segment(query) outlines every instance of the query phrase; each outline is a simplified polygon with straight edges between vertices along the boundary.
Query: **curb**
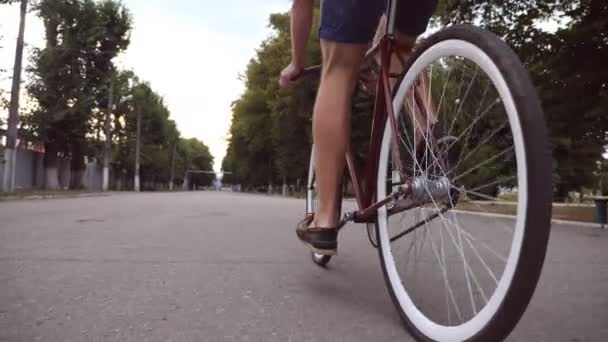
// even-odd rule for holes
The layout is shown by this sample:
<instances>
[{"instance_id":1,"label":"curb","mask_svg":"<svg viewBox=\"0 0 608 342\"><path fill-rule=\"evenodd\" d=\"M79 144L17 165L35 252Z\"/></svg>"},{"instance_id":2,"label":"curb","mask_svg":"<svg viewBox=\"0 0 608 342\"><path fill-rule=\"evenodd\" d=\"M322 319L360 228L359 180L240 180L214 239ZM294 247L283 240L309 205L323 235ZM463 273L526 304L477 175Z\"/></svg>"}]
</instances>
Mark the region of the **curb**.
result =
<instances>
[{"instance_id":1,"label":"curb","mask_svg":"<svg viewBox=\"0 0 608 342\"><path fill-rule=\"evenodd\" d=\"M555 219L550 220L553 224L572 225L583 227L596 228L602 228L602 225L598 223L594 223L578 221L574 221ZM504 218L513 218L516 216L510 215L489 213L475 212L459 210L451 210L451 212L468 215L473 215L485 217ZM605 227L608 228L608 226Z\"/></svg>"},{"instance_id":2,"label":"curb","mask_svg":"<svg viewBox=\"0 0 608 342\"><path fill-rule=\"evenodd\" d=\"M93 193L69 194L60 194L62 193L54 194L48 194L20 196L12 196L0 197L0 202L21 201L39 200L52 199L63 199L78 198L101 197L107 197L113 194L110 192L95 192Z\"/></svg>"},{"instance_id":3,"label":"curb","mask_svg":"<svg viewBox=\"0 0 608 342\"><path fill-rule=\"evenodd\" d=\"M552 219L550 223L554 224L569 225L574 226L603 229L608 229L608 224L604 226L598 223L594 223L579 221L575 221L556 219ZM513 218L516 217L512 215L489 213L479 212L459 210L449 210L451 212L468 215L473 215L485 217L502 218ZM346 201L354 201L354 199L347 198Z\"/></svg>"}]
</instances>

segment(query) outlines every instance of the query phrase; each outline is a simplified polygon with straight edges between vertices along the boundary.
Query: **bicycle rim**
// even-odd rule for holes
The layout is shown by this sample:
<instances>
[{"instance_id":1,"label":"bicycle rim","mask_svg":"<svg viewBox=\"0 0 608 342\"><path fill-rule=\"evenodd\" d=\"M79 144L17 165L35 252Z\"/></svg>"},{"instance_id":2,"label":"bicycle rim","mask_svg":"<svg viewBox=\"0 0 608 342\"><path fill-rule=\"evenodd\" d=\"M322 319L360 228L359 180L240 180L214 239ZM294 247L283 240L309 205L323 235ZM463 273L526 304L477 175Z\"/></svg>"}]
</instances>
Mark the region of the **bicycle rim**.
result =
<instances>
[{"instance_id":1,"label":"bicycle rim","mask_svg":"<svg viewBox=\"0 0 608 342\"><path fill-rule=\"evenodd\" d=\"M380 159L377 185L378 199L388 196L402 176L418 181L418 198L425 198L426 205L389 217L389 207L379 208L377 226L382 265L392 299L410 331L423 340L454 341L503 338L515 325L528 303L539 276L547 245L550 213L550 174L547 167L547 147L542 115L533 89L526 76L514 54L495 36L467 26L449 28L435 35L419 50L401 81L393 103L399 128L401 164L406 165L403 170L393 170L391 161L390 126L386 127ZM472 215L462 211L496 211L491 208L508 204L506 211L514 217ZM418 222L424 222L418 229L391 243L391 238ZM430 120L416 112L417 106L433 113ZM414 82L419 82L423 91L412 91ZM449 181L449 192L437 191ZM428 223L424 219L434 214L438 217Z\"/></svg>"}]
</instances>

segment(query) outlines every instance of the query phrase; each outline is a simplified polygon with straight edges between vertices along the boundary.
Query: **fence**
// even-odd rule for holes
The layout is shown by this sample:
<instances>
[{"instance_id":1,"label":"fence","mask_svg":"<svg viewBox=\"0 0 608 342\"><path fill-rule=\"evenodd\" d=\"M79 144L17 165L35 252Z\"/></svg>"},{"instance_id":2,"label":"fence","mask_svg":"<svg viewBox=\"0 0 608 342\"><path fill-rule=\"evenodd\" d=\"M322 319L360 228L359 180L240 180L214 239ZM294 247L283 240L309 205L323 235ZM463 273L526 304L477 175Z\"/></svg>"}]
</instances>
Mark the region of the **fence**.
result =
<instances>
[{"instance_id":1,"label":"fence","mask_svg":"<svg viewBox=\"0 0 608 342\"><path fill-rule=\"evenodd\" d=\"M15 176L15 190L34 189L39 189L44 187L44 170L43 163L44 153L34 151L18 147L16 155ZM102 168L95 159L91 161L87 161L83 179L84 188L89 191L100 191L102 188ZM68 189L71 175L70 168L70 160L66 158L59 158L58 163L58 176L61 189ZM4 176L4 161L0 161L0 181Z\"/></svg>"}]
</instances>

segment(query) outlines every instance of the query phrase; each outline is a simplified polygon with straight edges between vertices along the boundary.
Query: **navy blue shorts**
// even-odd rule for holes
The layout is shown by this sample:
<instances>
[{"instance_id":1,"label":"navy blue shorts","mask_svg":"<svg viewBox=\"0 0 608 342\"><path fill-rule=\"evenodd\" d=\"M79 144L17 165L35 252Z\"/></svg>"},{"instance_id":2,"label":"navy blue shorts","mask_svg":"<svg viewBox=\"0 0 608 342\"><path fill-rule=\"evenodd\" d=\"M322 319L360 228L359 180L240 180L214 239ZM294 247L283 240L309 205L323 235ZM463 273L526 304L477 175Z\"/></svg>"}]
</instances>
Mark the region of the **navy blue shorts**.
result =
<instances>
[{"instance_id":1,"label":"navy blue shorts","mask_svg":"<svg viewBox=\"0 0 608 342\"><path fill-rule=\"evenodd\" d=\"M387 0L321 0L321 16L319 32L320 38L324 40L347 43L368 43L374 38L380 16L387 12ZM400 32L415 37L425 32L431 17L437 5L437 0L398 0L395 28Z\"/></svg>"}]
</instances>

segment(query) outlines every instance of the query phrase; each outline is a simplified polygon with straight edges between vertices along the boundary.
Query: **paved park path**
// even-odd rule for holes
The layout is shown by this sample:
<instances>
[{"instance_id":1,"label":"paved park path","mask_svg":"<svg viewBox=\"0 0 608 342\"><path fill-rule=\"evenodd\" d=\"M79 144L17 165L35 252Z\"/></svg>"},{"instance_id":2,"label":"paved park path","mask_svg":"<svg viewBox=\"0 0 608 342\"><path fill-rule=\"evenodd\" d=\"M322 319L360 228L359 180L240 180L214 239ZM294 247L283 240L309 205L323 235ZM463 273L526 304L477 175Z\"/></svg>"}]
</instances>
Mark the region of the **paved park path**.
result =
<instances>
[{"instance_id":1,"label":"paved park path","mask_svg":"<svg viewBox=\"0 0 608 342\"><path fill-rule=\"evenodd\" d=\"M313 265L301 244L296 241L292 228L303 212L303 202L299 200L231 193L199 192L193 193L118 194L88 198L0 202L0 341L378 341L412 341L401 324L386 290L376 251L369 246L363 226L351 226L341 237L340 256L331 261L331 268L325 271ZM533 302L517 328L510 337L510 341L608 341L608 231L585 227L554 225L545 269ZM479 217L480 224L491 224L491 219Z\"/></svg>"}]
</instances>

